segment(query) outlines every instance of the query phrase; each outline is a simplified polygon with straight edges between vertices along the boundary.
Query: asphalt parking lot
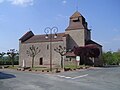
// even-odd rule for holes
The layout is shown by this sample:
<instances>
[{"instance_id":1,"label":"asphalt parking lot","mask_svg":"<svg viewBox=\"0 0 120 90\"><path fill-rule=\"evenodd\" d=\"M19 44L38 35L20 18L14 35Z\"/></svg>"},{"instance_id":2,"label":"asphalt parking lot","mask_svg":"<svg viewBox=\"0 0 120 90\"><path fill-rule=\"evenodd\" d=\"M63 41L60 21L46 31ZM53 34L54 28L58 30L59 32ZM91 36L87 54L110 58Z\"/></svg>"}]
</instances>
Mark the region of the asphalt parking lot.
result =
<instances>
[{"instance_id":1,"label":"asphalt parking lot","mask_svg":"<svg viewBox=\"0 0 120 90\"><path fill-rule=\"evenodd\" d=\"M106 68L99 68L76 71L73 71L54 74L37 74L29 72L23 72L19 71L7 70L0 69L0 90L120 90L120 67L110 67Z\"/></svg>"}]
</instances>

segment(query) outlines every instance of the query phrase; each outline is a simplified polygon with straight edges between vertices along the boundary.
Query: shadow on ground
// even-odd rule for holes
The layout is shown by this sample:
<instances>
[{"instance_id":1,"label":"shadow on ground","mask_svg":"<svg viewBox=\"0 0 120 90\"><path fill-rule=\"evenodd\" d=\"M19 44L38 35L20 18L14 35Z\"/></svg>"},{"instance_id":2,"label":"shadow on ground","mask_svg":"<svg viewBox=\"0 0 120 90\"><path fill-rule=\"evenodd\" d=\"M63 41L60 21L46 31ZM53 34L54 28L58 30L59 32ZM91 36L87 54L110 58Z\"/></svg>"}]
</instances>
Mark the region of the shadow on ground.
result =
<instances>
[{"instance_id":1,"label":"shadow on ground","mask_svg":"<svg viewBox=\"0 0 120 90\"><path fill-rule=\"evenodd\" d=\"M0 72L0 79L5 79L16 78L16 76L11 74L3 73L5 72Z\"/></svg>"}]
</instances>

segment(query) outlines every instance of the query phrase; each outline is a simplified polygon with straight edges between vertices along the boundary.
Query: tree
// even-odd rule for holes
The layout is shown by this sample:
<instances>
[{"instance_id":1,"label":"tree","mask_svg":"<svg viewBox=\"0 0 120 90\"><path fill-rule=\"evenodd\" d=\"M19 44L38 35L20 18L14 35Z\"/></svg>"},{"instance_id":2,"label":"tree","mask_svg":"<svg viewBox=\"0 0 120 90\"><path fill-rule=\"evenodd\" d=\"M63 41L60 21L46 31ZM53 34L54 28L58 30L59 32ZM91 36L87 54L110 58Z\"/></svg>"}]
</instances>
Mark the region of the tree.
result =
<instances>
[{"instance_id":1,"label":"tree","mask_svg":"<svg viewBox=\"0 0 120 90\"><path fill-rule=\"evenodd\" d=\"M2 57L7 53L2 52L1 54L0 52L0 58L4 58Z\"/></svg>"},{"instance_id":2,"label":"tree","mask_svg":"<svg viewBox=\"0 0 120 90\"><path fill-rule=\"evenodd\" d=\"M104 52L102 55L102 56L104 63L104 64L111 65L118 65L120 62L120 52L116 52L108 51L109 52Z\"/></svg>"},{"instance_id":3,"label":"tree","mask_svg":"<svg viewBox=\"0 0 120 90\"><path fill-rule=\"evenodd\" d=\"M18 51L14 49L9 49L11 50L8 50L7 54L9 57L11 61L12 67L14 67L14 61L17 54L18 56Z\"/></svg>"},{"instance_id":4,"label":"tree","mask_svg":"<svg viewBox=\"0 0 120 90\"><path fill-rule=\"evenodd\" d=\"M102 56L104 64L111 65L113 61L112 52L110 51L106 52L103 52Z\"/></svg>"},{"instance_id":5,"label":"tree","mask_svg":"<svg viewBox=\"0 0 120 90\"><path fill-rule=\"evenodd\" d=\"M120 49L118 49L117 54L118 60L119 66L120 64Z\"/></svg>"},{"instance_id":6,"label":"tree","mask_svg":"<svg viewBox=\"0 0 120 90\"><path fill-rule=\"evenodd\" d=\"M96 58L99 56L100 52L99 48L95 45L87 45L83 47L74 47L73 52L74 50L75 55L83 57L83 59L82 64L86 64L86 59L87 57Z\"/></svg>"},{"instance_id":7,"label":"tree","mask_svg":"<svg viewBox=\"0 0 120 90\"><path fill-rule=\"evenodd\" d=\"M116 51L119 53L120 53L120 48Z\"/></svg>"},{"instance_id":8,"label":"tree","mask_svg":"<svg viewBox=\"0 0 120 90\"><path fill-rule=\"evenodd\" d=\"M60 44L59 47L58 47L53 50L60 54L61 58L61 68L65 68L63 66L64 61L63 63L63 56L64 56L66 52L66 48L61 46Z\"/></svg>"},{"instance_id":9,"label":"tree","mask_svg":"<svg viewBox=\"0 0 120 90\"><path fill-rule=\"evenodd\" d=\"M73 51L74 51L75 54L79 56L83 55L89 57L94 57L95 58L99 56L100 52L99 48L93 45L93 46L86 45L88 46L80 47L74 47Z\"/></svg>"},{"instance_id":10,"label":"tree","mask_svg":"<svg viewBox=\"0 0 120 90\"><path fill-rule=\"evenodd\" d=\"M33 44L30 48L29 46L29 49L27 51L28 56L32 57L32 69L34 66L34 59L36 55L40 52L40 49L39 48L34 46Z\"/></svg>"},{"instance_id":11,"label":"tree","mask_svg":"<svg viewBox=\"0 0 120 90\"><path fill-rule=\"evenodd\" d=\"M118 64L116 65L120 64L120 52L113 52L114 64Z\"/></svg>"},{"instance_id":12,"label":"tree","mask_svg":"<svg viewBox=\"0 0 120 90\"><path fill-rule=\"evenodd\" d=\"M0 58L3 62L2 63L4 66L4 62L3 59L4 61L3 56L7 53L2 52L1 54L0 52Z\"/></svg>"}]
</instances>

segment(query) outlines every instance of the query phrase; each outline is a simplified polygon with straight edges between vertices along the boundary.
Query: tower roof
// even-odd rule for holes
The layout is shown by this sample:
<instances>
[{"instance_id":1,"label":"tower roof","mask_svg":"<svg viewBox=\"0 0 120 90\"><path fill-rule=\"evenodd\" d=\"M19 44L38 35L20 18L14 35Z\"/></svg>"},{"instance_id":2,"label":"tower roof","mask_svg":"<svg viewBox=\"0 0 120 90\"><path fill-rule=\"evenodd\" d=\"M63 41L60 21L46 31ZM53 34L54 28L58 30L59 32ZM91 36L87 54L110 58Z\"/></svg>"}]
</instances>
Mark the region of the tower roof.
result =
<instances>
[{"instance_id":1,"label":"tower roof","mask_svg":"<svg viewBox=\"0 0 120 90\"><path fill-rule=\"evenodd\" d=\"M71 30L84 29L86 27L83 25L87 24L85 22L85 18L82 16L83 15L79 13L81 12L76 11L70 18L69 26L66 28L66 31Z\"/></svg>"},{"instance_id":2,"label":"tower roof","mask_svg":"<svg viewBox=\"0 0 120 90\"><path fill-rule=\"evenodd\" d=\"M77 10L70 18L74 18L82 16Z\"/></svg>"}]
</instances>

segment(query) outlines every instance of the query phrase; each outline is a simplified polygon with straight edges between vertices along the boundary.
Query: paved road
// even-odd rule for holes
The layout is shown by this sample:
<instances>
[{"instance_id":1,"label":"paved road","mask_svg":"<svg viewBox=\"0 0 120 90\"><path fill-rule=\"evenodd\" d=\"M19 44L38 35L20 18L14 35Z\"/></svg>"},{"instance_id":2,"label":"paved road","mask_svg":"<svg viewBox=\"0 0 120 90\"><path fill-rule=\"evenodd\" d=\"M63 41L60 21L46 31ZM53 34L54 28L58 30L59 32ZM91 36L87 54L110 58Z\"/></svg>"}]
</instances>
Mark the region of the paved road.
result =
<instances>
[{"instance_id":1,"label":"paved road","mask_svg":"<svg viewBox=\"0 0 120 90\"><path fill-rule=\"evenodd\" d=\"M120 90L120 67L111 67L107 68L104 68L92 69L81 71L68 72L55 74L37 74L25 72L14 71L8 70L0 70L0 90Z\"/></svg>"}]
</instances>

